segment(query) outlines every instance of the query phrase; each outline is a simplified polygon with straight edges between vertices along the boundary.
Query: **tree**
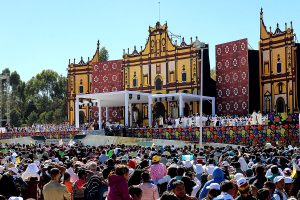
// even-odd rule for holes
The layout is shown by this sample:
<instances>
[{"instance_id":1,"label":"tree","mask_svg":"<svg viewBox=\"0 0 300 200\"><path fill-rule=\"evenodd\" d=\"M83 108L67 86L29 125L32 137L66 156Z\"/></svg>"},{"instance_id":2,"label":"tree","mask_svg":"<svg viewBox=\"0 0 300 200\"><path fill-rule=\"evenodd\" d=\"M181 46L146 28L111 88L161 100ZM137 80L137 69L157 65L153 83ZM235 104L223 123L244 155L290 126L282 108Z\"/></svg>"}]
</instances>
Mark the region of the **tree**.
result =
<instances>
[{"instance_id":1,"label":"tree","mask_svg":"<svg viewBox=\"0 0 300 200\"><path fill-rule=\"evenodd\" d=\"M17 88L20 83L20 75L15 71L11 73L10 76L10 84L12 87L13 94L15 91L16 93Z\"/></svg>"},{"instance_id":2,"label":"tree","mask_svg":"<svg viewBox=\"0 0 300 200\"><path fill-rule=\"evenodd\" d=\"M33 123L55 123L59 124L66 120L67 116L66 105L66 77L60 75L55 71L46 69L32 77L29 81L25 82L21 80L20 75L14 70L11 74L9 69L7 68L1 72L5 74L10 75L10 84L12 89L12 93L10 95L10 102L12 110L10 114L13 126L17 126L23 124L31 125Z\"/></svg>"},{"instance_id":3,"label":"tree","mask_svg":"<svg viewBox=\"0 0 300 200\"><path fill-rule=\"evenodd\" d=\"M105 61L107 61L109 58L109 54L106 48L104 47L103 46L100 50L99 55L99 60L100 62Z\"/></svg>"},{"instance_id":4,"label":"tree","mask_svg":"<svg viewBox=\"0 0 300 200\"><path fill-rule=\"evenodd\" d=\"M28 117L27 122L28 125L31 125L38 122L38 116L36 112L34 110L33 113L32 111Z\"/></svg>"},{"instance_id":5,"label":"tree","mask_svg":"<svg viewBox=\"0 0 300 200\"><path fill-rule=\"evenodd\" d=\"M5 75L10 75L10 71L9 68L6 68L2 70L2 75L7 74Z\"/></svg>"},{"instance_id":6,"label":"tree","mask_svg":"<svg viewBox=\"0 0 300 200\"><path fill-rule=\"evenodd\" d=\"M10 120L11 125L16 126L14 127L19 127L21 124L21 114L15 109L14 109L10 112L10 116L11 122Z\"/></svg>"}]
</instances>

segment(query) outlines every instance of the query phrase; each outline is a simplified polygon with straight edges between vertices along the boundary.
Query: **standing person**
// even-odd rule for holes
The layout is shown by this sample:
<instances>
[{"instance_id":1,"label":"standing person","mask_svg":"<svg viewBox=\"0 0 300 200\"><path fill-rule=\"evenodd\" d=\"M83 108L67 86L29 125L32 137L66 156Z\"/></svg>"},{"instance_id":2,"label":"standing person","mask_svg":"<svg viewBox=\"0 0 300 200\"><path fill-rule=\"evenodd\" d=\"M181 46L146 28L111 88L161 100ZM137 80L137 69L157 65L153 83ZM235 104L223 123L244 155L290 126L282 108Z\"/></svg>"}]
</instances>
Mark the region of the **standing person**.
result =
<instances>
[{"instance_id":1,"label":"standing person","mask_svg":"<svg viewBox=\"0 0 300 200\"><path fill-rule=\"evenodd\" d=\"M201 199L206 197L208 192L207 187L210 186L211 183L216 183L221 184L224 180L224 174L221 168L217 167L213 170L212 175L213 179L205 183L205 184L200 193L200 197Z\"/></svg>"},{"instance_id":2,"label":"standing person","mask_svg":"<svg viewBox=\"0 0 300 200\"><path fill-rule=\"evenodd\" d=\"M221 186L217 183L211 183L213 184L209 184L211 185L207 187L208 191L209 189L208 194L203 200L212 200L217 197L217 196L221 194L220 187Z\"/></svg>"},{"instance_id":3,"label":"standing person","mask_svg":"<svg viewBox=\"0 0 300 200\"><path fill-rule=\"evenodd\" d=\"M116 165L115 173L110 175L108 178L108 193L107 200L133 200L129 194L128 188L129 170L127 166L123 165L118 165L117 167Z\"/></svg>"},{"instance_id":4,"label":"standing person","mask_svg":"<svg viewBox=\"0 0 300 200\"><path fill-rule=\"evenodd\" d=\"M186 194L184 183L181 181L179 180L172 183L173 192L177 197L178 198L181 200L197 200L197 198L195 197L191 197Z\"/></svg>"},{"instance_id":5,"label":"standing person","mask_svg":"<svg viewBox=\"0 0 300 200\"><path fill-rule=\"evenodd\" d=\"M108 155L107 157L106 152L104 149L99 157L99 161L102 165L103 164L108 160Z\"/></svg>"},{"instance_id":6,"label":"standing person","mask_svg":"<svg viewBox=\"0 0 300 200\"><path fill-rule=\"evenodd\" d=\"M260 165L257 165L255 169L255 177L254 177L249 180L249 184L253 184L257 189L262 189L264 184L267 180L267 178L265 176L264 171L264 167Z\"/></svg>"},{"instance_id":7,"label":"standing person","mask_svg":"<svg viewBox=\"0 0 300 200\"><path fill-rule=\"evenodd\" d=\"M284 190L285 186L284 177L282 176L276 176L273 181L275 183L276 187L276 188L272 197L275 200L287 200L288 198L288 197L285 191Z\"/></svg>"},{"instance_id":8,"label":"standing person","mask_svg":"<svg viewBox=\"0 0 300 200\"><path fill-rule=\"evenodd\" d=\"M245 178L242 178L237 181L238 189L238 190L240 194L240 196L239 196L234 200L255 200L255 198L251 195L250 190L250 186Z\"/></svg>"},{"instance_id":9,"label":"standing person","mask_svg":"<svg viewBox=\"0 0 300 200\"><path fill-rule=\"evenodd\" d=\"M129 189L129 194L132 196L133 200L143 200L143 192L139 187L135 186L130 186Z\"/></svg>"},{"instance_id":10,"label":"standing person","mask_svg":"<svg viewBox=\"0 0 300 200\"><path fill-rule=\"evenodd\" d=\"M230 181L226 181L221 184L221 193L220 195L216 197L216 199L229 200L234 200L233 196L235 196L235 190L234 183Z\"/></svg>"},{"instance_id":11,"label":"standing person","mask_svg":"<svg viewBox=\"0 0 300 200\"><path fill-rule=\"evenodd\" d=\"M159 195L157 186L151 183L150 180L150 176L148 172L144 172L143 174L142 172L142 179L143 183L141 183L138 187L141 189L143 193L142 200L155 200L159 198Z\"/></svg>"},{"instance_id":12,"label":"standing person","mask_svg":"<svg viewBox=\"0 0 300 200\"><path fill-rule=\"evenodd\" d=\"M71 199L76 200L84 200L84 188L86 183L86 179L87 175L85 169L79 169L78 173L78 177L79 179L73 183L72 188L72 192L73 192L72 196L73 198Z\"/></svg>"},{"instance_id":13,"label":"standing person","mask_svg":"<svg viewBox=\"0 0 300 200\"><path fill-rule=\"evenodd\" d=\"M70 194L67 189L66 186L59 183L60 177L60 170L57 168L52 168L50 171L51 179L52 180L43 187L43 192L44 200L70 200L71 197Z\"/></svg>"},{"instance_id":14,"label":"standing person","mask_svg":"<svg viewBox=\"0 0 300 200\"><path fill-rule=\"evenodd\" d=\"M63 183L67 188L68 192L72 195L72 182L70 181L71 177L69 173L67 172L65 172L64 177Z\"/></svg>"},{"instance_id":15,"label":"standing person","mask_svg":"<svg viewBox=\"0 0 300 200\"><path fill-rule=\"evenodd\" d=\"M154 157L153 155L152 161L152 165L150 167L150 175L151 179L155 182L167 175L167 170L165 165L161 163L159 163L160 161L160 156L155 155Z\"/></svg>"},{"instance_id":16,"label":"standing person","mask_svg":"<svg viewBox=\"0 0 300 200\"><path fill-rule=\"evenodd\" d=\"M18 172L17 168L13 167L8 169L8 172L5 173L0 180L0 194L6 197L7 199L12 196L19 196L20 193L19 192L15 183L14 178Z\"/></svg>"}]
</instances>

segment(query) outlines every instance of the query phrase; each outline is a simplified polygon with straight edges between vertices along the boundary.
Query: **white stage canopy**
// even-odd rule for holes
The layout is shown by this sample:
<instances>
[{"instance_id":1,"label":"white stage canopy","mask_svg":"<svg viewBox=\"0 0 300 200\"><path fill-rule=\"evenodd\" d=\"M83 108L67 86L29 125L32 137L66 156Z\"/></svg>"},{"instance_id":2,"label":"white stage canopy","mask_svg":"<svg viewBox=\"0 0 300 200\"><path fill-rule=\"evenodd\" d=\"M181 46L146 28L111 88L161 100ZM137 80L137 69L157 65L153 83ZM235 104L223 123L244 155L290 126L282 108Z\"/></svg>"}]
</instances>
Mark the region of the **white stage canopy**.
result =
<instances>
[{"instance_id":1,"label":"white stage canopy","mask_svg":"<svg viewBox=\"0 0 300 200\"><path fill-rule=\"evenodd\" d=\"M94 102L96 102L99 109L99 117L98 121L100 128L102 123L102 119L101 111L102 107L106 107L106 118L108 118L108 107L124 107L125 113L125 117L124 121L126 126L130 125L129 124L129 117L128 119L129 112L129 108L131 113L132 105L130 104L148 103L148 124L152 124L152 106L153 100L160 98L170 97L174 97L174 100L179 100L180 116L184 115L183 114L184 102L201 101L201 95L182 93L158 94L153 94L134 91L118 91L116 92L101 93L85 94L80 94L76 95L75 108L75 124L78 129L79 127L79 99L90 99ZM202 100L207 100L211 102L212 106L212 114L215 115L215 98L211 97L203 96Z\"/></svg>"}]
</instances>

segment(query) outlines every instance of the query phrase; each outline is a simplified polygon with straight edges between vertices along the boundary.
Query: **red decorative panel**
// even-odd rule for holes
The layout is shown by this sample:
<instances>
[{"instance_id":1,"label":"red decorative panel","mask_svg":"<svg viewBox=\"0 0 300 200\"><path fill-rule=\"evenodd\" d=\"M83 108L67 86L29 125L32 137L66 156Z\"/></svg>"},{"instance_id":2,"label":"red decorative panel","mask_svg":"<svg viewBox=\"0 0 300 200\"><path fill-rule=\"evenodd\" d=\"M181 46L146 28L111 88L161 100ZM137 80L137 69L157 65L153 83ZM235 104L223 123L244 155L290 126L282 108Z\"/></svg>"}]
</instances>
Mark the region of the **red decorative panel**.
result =
<instances>
[{"instance_id":1,"label":"red decorative panel","mask_svg":"<svg viewBox=\"0 0 300 200\"><path fill-rule=\"evenodd\" d=\"M122 64L122 60L113 60L109 61L106 61L94 63L92 63L92 90L93 93L101 93L121 91L123 90L123 85ZM111 119L113 123L114 122L118 122L123 118L122 115L122 109L120 108L109 108L109 119ZM92 112L92 118L94 119L98 118L99 113L98 108L94 105ZM102 119L105 120L105 112L106 114L105 108L102 108Z\"/></svg>"},{"instance_id":2,"label":"red decorative panel","mask_svg":"<svg viewBox=\"0 0 300 200\"><path fill-rule=\"evenodd\" d=\"M216 45L216 98L216 110L219 115L235 115L233 114L241 115L248 114L249 95L248 94L249 85L248 72L248 44L247 39L239 40L227 43Z\"/></svg>"}]
</instances>

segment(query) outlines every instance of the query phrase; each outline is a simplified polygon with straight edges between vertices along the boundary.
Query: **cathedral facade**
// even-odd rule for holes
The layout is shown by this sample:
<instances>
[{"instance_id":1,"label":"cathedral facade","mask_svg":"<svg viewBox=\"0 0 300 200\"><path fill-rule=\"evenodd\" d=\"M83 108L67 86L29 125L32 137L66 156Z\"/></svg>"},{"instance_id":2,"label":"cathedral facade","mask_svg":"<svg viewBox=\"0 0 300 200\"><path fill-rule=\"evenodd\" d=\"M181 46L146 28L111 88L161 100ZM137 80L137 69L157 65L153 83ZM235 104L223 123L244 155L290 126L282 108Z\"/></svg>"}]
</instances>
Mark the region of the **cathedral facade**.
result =
<instances>
[{"instance_id":1,"label":"cathedral facade","mask_svg":"<svg viewBox=\"0 0 300 200\"><path fill-rule=\"evenodd\" d=\"M299 44L295 43L295 36L292 21L288 27L286 22L284 29L280 29L278 22L275 30L270 27L266 28L263 18L263 10L261 10L260 17L260 30L259 53L259 62L260 70L259 68L260 88L260 100L261 110L266 113L274 111L279 113L286 112L292 112L299 111L299 101L298 97L299 93L299 74L300 60Z\"/></svg>"},{"instance_id":2,"label":"cathedral facade","mask_svg":"<svg viewBox=\"0 0 300 200\"><path fill-rule=\"evenodd\" d=\"M161 25L158 21L154 27L149 27L149 35L145 47L138 50L137 51L136 46L131 54L127 49L127 54L123 49L123 68L124 90L139 91L147 93L159 94L180 93L200 94L200 64L204 61L203 74L203 80L204 86L203 95L208 96L215 96L215 83L210 77L210 70L208 52L208 47L207 43L204 52L203 61L201 59L199 50L195 49L192 38L190 38L190 42L185 41L183 37L180 42L174 41L170 37L167 24ZM172 99L161 99L154 103L153 112L153 119L159 118L161 116L165 119L169 116L173 118L179 117L178 102ZM194 113L199 113L199 102L192 102L184 104L184 115L187 116ZM146 121L148 116L148 108L146 104L139 105L135 105L134 110L138 111L140 121ZM212 106L204 106L204 112L210 112L209 109Z\"/></svg>"}]
</instances>

